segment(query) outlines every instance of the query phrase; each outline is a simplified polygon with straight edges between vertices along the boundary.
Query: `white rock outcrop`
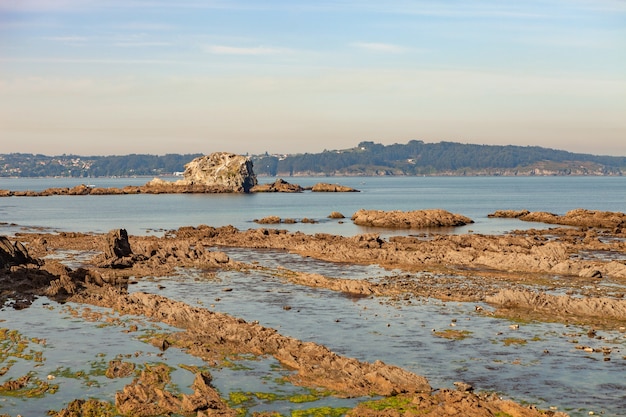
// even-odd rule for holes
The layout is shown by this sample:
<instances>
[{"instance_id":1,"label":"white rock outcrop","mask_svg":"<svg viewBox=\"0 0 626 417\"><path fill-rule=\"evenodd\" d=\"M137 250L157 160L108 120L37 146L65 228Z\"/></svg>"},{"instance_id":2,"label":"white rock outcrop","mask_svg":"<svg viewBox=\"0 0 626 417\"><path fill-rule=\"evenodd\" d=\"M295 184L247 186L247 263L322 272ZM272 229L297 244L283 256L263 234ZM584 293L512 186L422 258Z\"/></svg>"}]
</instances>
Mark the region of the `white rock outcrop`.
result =
<instances>
[{"instance_id":1,"label":"white rock outcrop","mask_svg":"<svg viewBox=\"0 0 626 417\"><path fill-rule=\"evenodd\" d=\"M250 159L244 156L225 152L217 152L194 159L185 165L184 178L173 182L163 180L159 178L155 178L149 182L142 188L143 192L154 193L182 193L223 192L248 193L257 183L256 176L253 171L253 165Z\"/></svg>"}]
</instances>

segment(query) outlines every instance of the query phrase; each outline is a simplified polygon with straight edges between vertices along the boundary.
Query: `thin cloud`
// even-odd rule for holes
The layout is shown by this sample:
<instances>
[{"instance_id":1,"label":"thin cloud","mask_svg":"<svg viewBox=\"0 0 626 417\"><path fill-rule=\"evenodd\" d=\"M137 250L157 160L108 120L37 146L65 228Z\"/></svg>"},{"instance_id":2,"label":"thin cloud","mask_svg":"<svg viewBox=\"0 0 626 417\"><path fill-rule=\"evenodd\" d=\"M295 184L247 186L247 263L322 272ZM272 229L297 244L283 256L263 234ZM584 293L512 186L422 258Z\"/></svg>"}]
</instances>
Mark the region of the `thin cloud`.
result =
<instances>
[{"instance_id":1,"label":"thin cloud","mask_svg":"<svg viewBox=\"0 0 626 417\"><path fill-rule=\"evenodd\" d=\"M114 46L121 47L126 47L130 48L135 47L157 47L170 46L173 44L169 42L147 41L129 41L127 42L118 42L114 43Z\"/></svg>"},{"instance_id":2,"label":"thin cloud","mask_svg":"<svg viewBox=\"0 0 626 417\"><path fill-rule=\"evenodd\" d=\"M37 57L33 58L19 58L9 57L7 58L0 58L0 63L24 63L47 64L107 64L116 65L120 64L127 65L145 65L162 64L173 65L180 64L181 61L152 59L111 59L89 58L41 58Z\"/></svg>"},{"instance_id":3,"label":"thin cloud","mask_svg":"<svg viewBox=\"0 0 626 417\"><path fill-rule=\"evenodd\" d=\"M88 38L83 36L48 36L50 37L45 37L42 39L49 41L68 43L83 43L88 41Z\"/></svg>"},{"instance_id":4,"label":"thin cloud","mask_svg":"<svg viewBox=\"0 0 626 417\"><path fill-rule=\"evenodd\" d=\"M274 48L261 46L253 47L237 47L222 45L210 45L205 47L205 51L212 54L225 55L235 55L252 56L271 55L275 55L283 53L288 50L281 48Z\"/></svg>"},{"instance_id":5,"label":"thin cloud","mask_svg":"<svg viewBox=\"0 0 626 417\"><path fill-rule=\"evenodd\" d=\"M354 47L375 52L388 53L392 53L397 54L406 52L407 48L398 45L386 43L376 42L355 42L351 44Z\"/></svg>"}]
</instances>

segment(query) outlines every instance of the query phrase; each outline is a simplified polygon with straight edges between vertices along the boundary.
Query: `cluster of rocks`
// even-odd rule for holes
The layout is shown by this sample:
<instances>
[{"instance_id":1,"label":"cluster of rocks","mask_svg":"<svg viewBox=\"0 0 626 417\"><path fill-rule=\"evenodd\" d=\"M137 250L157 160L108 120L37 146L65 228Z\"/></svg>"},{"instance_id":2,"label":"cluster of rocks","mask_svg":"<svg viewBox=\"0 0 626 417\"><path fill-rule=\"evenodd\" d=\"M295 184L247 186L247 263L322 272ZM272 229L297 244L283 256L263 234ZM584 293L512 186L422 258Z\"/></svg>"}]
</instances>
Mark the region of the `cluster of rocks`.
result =
<instances>
[{"instance_id":1,"label":"cluster of rocks","mask_svg":"<svg viewBox=\"0 0 626 417\"><path fill-rule=\"evenodd\" d=\"M299 185L290 183L282 179L276 179L273 183L259 184L252 188L251 192L263 192L298 193L308 190L314 192L359 192L359 190L349 187L337 184L322 183L318 183L311 187L304 188Z\"/></svg>"},{"instance_id":2,"label":"cluster of rocks","mask_svg":"<svg viewBox=\"0 0 626 417\"><path fill-rule=\"evenodd\" d=\"M419 229L453 227L462 226L468 224L473 223L473 220L461 215L451 213L441 209L406 211L399 211L367 210L361 209L352 215L351 219L353 223L360 226L396 229L407 229L412 228ZM315 219L305 218L298 220L292 218L282 218L278 216L272 215L252 220L259 224L274 224L317 223ZM335 211L326 216L330 219L343 219L346 217L342 213Z\"/></svg>"},{"instance_id":3,"label":"cluster of rocks","mask_svg":"<svg viewBox=\"0 0 626 417\"><path fill-rule=\"evenodd\" d=\"M528 210L499 210L487 216L491 218L517 218L524 221L536 222L583 227L591 227L613 229L619 234L626 225L626 214L618 212L598 211L579 208L569 211L564 215L559 215L547 212L531 212Z\"/></svg>"},{"instance_id":4,"label":"cluster of rocks","mask_svg":"<svg viewBox=\"0 0 626 417\"><path fill-rule=\"evenodd\" d=\"M317 221L313 219L307 218L306 217L299 220L292 218L281 218L278 216L267 216L260 219L254 219L253 222L260 224L294 224L299 222L302 223L317 223Z\"/></svg>"},{"instance_id":5,"label":"cluster of rocks","mask_svg":"<svg viewBox=\"0 0 626 417\"><path fill-rule=\"evenodd\" d=\"M427 297L488 303L504 316L581 323L604 326L626 323L626 300L618 287L596 285L601 279L624 285L626 281L626 264L623 259L591 258L583 255L590 252L626 254L626 237L620 225L621 213L576 210L556 218L569 226L545 231L533 230L497 236L431 234L416 236L396 236L385 239L375 233L348 237L319 233L311 235L264 228L241 231L231 226L216 228L208 226L184 227L162 236L129 236L123 228L104 235L70 233L48 234L21 234L15 242L0 236L0 290L14 301L14 308L24 308L33 296L46 295L52 298L113 308L121 314L141 315L180 328L181 332L159 335L158 346L186 346L189 352L211 362L230 354L269 355L295 371L290 380L295 384L326 388L340 396L393 395L400 401L408 401L411 409L461 415L499 415L539 416L542 412L494 397L476 394L466 387L434 392L426 379L397 367L377 361L370 363L339 355L318 344L300 341L258 324L153 294L138 292L128 293L129 279L171 274L178 268L194 267L204 271L223 269L255 270L262 267L254 263L236 262L215 247L238 247L280 249L323 260L379 265L403 271L397 275L375 281L330 278L319 274L281 271L284 278L296 284L367 296L379 295L401 300L408 296ZM147 371L116 395L116 407L125 414L162 413L208 415L234 415L210 385L209 373L198 373L191 394L177 396L167 392L161 384L165 378L157 371L155 380ZM393 227L446 227L470 223L470 219L440 210L379 212L362 210L353 219L362 218L370 226ZM74 270L44 256L57 250L93 251L97 247L100 252L81 267ZM553 295L533 289L534 277L544 287L562 288L563 295ZM347 414L355 416L396 415L375 413L371 408L360 406ZM530 214L519 211L494 214L521 218ZM123 364L115 364L112 373L122 372Z\"/></svg>"},{"instance_id":6,"label":"cluster of rocks","mask_svg":"<svg viewBox=\"0 0 626 417\"><path fill-rule=\"evenodd\" d=\"M23 190L19 191L5 190L0 190L0 197L23 196L35 197L40 196L67 195L110 195L143 194L207 193L287 192L292 193L306 191L299 185L290 183L278 178L274 183L259 185L254 171L252 162L249 157L226 152L216 152L195 159L186 164L182 179L174 181L169 181L159 178L155 178L141 186L128 186L120 188L110 187L98 187L82 184L72 187L59 187L49 188L41 191ZM320 183L308 189L315 192L354 192L359 191L352 188L335 184Z\"/></svg>"}]
</instances>

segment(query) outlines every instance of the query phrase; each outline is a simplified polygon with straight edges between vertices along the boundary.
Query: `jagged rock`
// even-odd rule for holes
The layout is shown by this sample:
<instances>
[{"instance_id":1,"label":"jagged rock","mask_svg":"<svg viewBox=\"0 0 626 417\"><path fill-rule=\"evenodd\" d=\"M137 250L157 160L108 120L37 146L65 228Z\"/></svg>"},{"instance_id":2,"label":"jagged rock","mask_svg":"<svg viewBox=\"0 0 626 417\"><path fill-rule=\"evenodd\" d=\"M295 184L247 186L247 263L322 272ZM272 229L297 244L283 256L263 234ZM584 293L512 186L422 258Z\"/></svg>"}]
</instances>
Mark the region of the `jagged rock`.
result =
<instances>
[{"instance_id":1,"label":"jagged rock","mask_svg":"<svg viewBox=\"0 0 626 417\"><path fill-rule=\"evenodd\" d=\"M461 215L451 213L442 209L419 210L406 212L397 210L392 211L372 210L367 210L361 209L355 213L352 217L353 222L357 225L375 227L400 228L450 227L460 226L473 223L473 220Z\"/></svg>"},{"instance_id":2,"label":"jagged rock","mask_svg":"<svg viewBox=\"0 0 626 417\"><path fill-rule=\"evenodd\" d=\"M15 391L21 389L27 385L30 380L30 376L29 375L25 375L15 380L10 380L1 385L0 386L0 392L7 391Z\"/></svg>"},{"instance_id":3,"label":"jagged rock","mask_svg":"<svg viewBox=\"0 0 626 417\"><path fill-rule=\"evenodd\" d=\"M197 158L185 165L183 184L198 185L219 185L231 190L233 192L248 192L257 184L257 180L253 170L253 165L250 159L244 156L225 152L218 152Z\"/></svg>"},{"instance_id":4,"label":"jagged rock","mask_svg":"<svg viewBox=\"0 0 626 417\"><path fill-rule=\"evenodd\" d=\"M131 376L135 369L135 364L131 362L126 362L119 359L109 361L109 366L104 374L108 378L119 378Z\"/></svg>"},{"instance_id":5,"label":"jagged rock","mask_svg":"<svg viewBox=\"0 0 626 417\"><path fill-rule=\"evenodd\" d=\"M192 386L194 392L191 396L183 394L182 404L182 408L185 413L198 412L199 417L201 411L207 411L209 415L217 415L227 417L238 415L237 410L231 409L215 389L211 385L212 378L209 372L198 372Z\"/></svg>"},{"instance_id":6,"label":"jagged rock","mask_svg":"<svg viewBox=\"0 0 626 417\"><path fill-rule=\"evenodd\" d=\"M126 229L117 229L109 232L106 237L106 241L105 256L108 258L120 258L132 255L132 251L128 239L128 235Z\"/></svg>"},{"instance_id":7,"label":"jagged rock","mask_svg":"<svg viewBox=\"0 0 626 417\"><path fill-rule=\"evenodd\" d=\"M93 415L104 416L113 415L113 407L109 402L92 399L87 400L79 399L75 399L68 404L67 407L57 412L50 411L47 415L57 417L80 417Z\"/></svg>"},{"instance_id":8,"label":"jagged rock","mask_svg":"<svg viewBox=\"0 0 626 417\"><path fill-rule=\"evenodd\" d=\"M12 266L29 264L30 263L36 263L29 255L27 250L21 243L17 241L13 243L5 236L0 236L0 268L7 268Z\"/></svg>"},{"instance_id":9,"label":"jagged rock","mask_svg":"<svg viewBox=\"0 0 626 417\"><path fill-rule=\"evenodd\" d=\"M134 255L129 243L127 231L124 229L116 229L109 232L105 237L106 241L105 245L104 254L98 257L97 265L101 267L108 268L122 269L132 267L136 261L147 259L142 255Z\"/></svg>"},{"instance_id":10,"label":"jagged rock","mask_svg":"<svg viewBox=\"0 0 626 417\"><path fill-rule=\"evenodd\" d=\"M314 192L359 192L359 190L350 187L337 184L321 183L317 183L310 189Z\"/></svg>"},{"instance_id":11,"label":"jagged rock","mask_svg":"<svg viewBox=\"0 0 626 417\"><path fill-rule=\"evenodd\" d=\"M250 191L255 192L282 192L291 193L302 192L304 189L300 185L296 184L291 184L286 181L282 179L278 179L273 183L257 185Z\"/></svg>"},{"instance_id":12,"label":"jagged rock","mask_svg":"<svg viewBox=\"0 0 626 417\"><path fill-rule=\"evenodd\" d=\"M539 222L550 224L555 224L584 227L592 227L612 229L620 231L626 224L626 214L620 212L600 211L584 209L580 208L568 211L565 215L559 215L547 212L531 212L527 210L499 210L488 215L488 217L517 218L524 221Z\"/></svg>"}]
</instances>

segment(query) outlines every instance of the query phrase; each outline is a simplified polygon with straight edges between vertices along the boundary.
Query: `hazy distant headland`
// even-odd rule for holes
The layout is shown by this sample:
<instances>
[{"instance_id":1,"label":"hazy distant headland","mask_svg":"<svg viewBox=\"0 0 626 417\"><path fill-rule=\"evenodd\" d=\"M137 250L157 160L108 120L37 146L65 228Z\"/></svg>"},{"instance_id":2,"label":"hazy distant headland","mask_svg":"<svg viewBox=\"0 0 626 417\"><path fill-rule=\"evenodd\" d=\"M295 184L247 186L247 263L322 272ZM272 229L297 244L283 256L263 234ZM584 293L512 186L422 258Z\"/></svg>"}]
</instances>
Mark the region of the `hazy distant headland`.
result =
<instances>
[{"instance_id":1,"label":"hazy distant headland","mask_svg":"<svg viewBox=\"0 0 626 417\"><path fill-rule=\"evenodd\" d=\"M479 145L450 142L426 143L417 139L404 144L381 145L370 141L365 141L352 148L339 150L324 150L319 153L250 155L256 174L262 176L484 176L535 176L580 175L620 176L626 174L626 157L604 156L577 153L534 146L517 146ZM51 156L20 153L0 154L0 177L108 177L151 176L170 175L183 172L185 164L203 154L172 154L160 155L140 154L105 156L85 156L71 155Z\"/></svg>"}]
</instances>

